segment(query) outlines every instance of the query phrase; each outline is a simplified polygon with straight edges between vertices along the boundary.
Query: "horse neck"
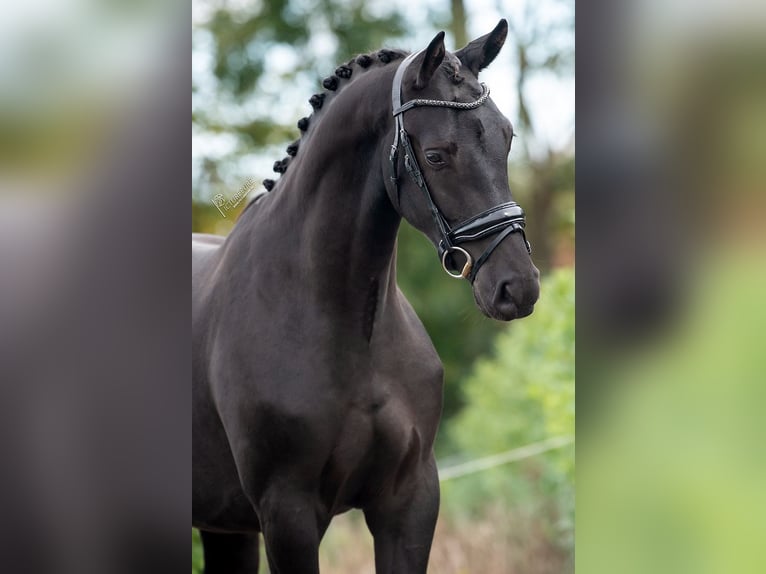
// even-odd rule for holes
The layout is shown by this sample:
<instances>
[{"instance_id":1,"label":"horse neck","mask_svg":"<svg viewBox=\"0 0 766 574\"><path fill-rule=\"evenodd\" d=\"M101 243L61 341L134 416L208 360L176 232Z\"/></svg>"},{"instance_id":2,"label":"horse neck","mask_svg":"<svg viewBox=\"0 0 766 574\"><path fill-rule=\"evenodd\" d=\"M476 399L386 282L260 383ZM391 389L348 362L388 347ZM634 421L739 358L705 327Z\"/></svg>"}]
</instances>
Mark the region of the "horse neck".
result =
<instances>
[{"instance_id":1,"label":"horse neck","mask_svg":"<svg viewBox=\"0 0 766 574\"><path fill-rule=\"evenodd\" d=\"M388 98L395 64L362 73L346 85L326 103L320 114L315 115L295 157L273 193L267 221L259 221L252 226L251 233L258 234L263 225L283 232L280 241L291 244L276 264L283 267L325 306L332 308L334 313L363 311L369 315L372 297L376 305L395 285L395 246L400 217L391 204L384 186L387 167L382 165L383 149L393 127Z\"/></svg>"}]
</instances>

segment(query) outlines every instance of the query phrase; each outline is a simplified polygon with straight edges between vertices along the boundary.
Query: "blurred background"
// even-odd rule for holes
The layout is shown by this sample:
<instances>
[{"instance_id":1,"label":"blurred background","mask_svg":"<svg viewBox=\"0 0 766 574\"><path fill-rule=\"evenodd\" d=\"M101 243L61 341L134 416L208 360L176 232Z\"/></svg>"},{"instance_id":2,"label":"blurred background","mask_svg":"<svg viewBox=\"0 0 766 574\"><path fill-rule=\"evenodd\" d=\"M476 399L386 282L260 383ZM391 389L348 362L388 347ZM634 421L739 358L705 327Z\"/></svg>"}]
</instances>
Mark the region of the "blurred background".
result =
<instances>
[{"instance_id":1,"label":"blurred background","mask_svg":"<svg viewBox=\"0 0 766 574\"><path fill-rule=\"evenodd\" d=\"M191 81L189 7L176 0L161 3L90 0L33 0L3 5L0 21L0 461L0 561L3 571L36 574L170 572L180 563L187 572L191 485L188 241L188 91Z\"/></svg>"},{"instance_id":2,"label":"blurred background","mask_svg":"<svg viewBox=\"0 0 766 574\"><path fill-rule=\"evenodd\" d=\"M508 325L482 318L468 286L444 276L431 244L403 221L399 244L398 281L423 321L445 365L445 409L435 451L441 471L448 470L442 483L442 508L429 571L439 573L566 573L574 569L574 1L430 0L425 2L341 0L279 0L264 2L194 0L192 11L192 231L227 234L244 202L224 218L211 201L218 192L229 198L250 183L273 177L271 166L297 134L296 121L309 112L308 98L320 89L320 81L352 56L386 47L421 50L439 30L447 30L447 48L454 50L492 29L500 18L509 19L510 31L504 49L481 77L491 88L493 100L511 121L517 134L509 159L510 188L528 213L528 236L534 248L533 259L543 273L541 298L532 317ZM360 513L352 512L334 520L321 547L322 568L334 573L373 573L372 542ZM193 572L201 572L202 560L197 534L193 533Z\"/></svg>"},{"instance_id":3,"label":"blurred background","mask_svg":"<svg viewBox=\"0 0 766 574\"><path fill-rule=\"evenodd\" d=\"M578 188L577 363L577 571L589 574L686 573L756 573L766 571L766 427L763 409L766 404L766 252L766 6L763 2L707 0L703 2L638 0L619 1L578 2L577 43Z\"/></svg>"}]
</instances>

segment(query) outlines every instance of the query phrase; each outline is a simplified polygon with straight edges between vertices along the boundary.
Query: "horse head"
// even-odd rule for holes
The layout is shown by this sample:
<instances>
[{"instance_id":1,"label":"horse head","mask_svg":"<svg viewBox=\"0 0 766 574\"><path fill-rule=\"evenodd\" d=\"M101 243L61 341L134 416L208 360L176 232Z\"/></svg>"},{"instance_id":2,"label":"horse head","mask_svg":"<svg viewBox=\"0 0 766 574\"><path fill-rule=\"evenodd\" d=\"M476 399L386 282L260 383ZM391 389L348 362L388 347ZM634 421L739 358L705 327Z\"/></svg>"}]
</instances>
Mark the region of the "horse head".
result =
<instances>
[{"instance_id":1,"label":"horse head","mask_svg":"<svg viewBox=\"0 0 766 574\"><path fill-rule=\"evenodd\" d=\"M466 278L471 282L475 299L480 309L489 317L505 321L529 315L539 295L539 272L530 258L530 248L524 233L524 212L513 200L508 182L507 161L513 136L513 127L489 98L488 88L478 80L479 72L492 62L504 44L508 29L506 21L502 19L492 32L473 41L455 53L446 52L443 32L438 33L425 49L409 56L400 65L394 78L392 93L392 111L395 119L390 148L391 183L387 185L389 196L400 215L427 236L438 249L445 271L454 277Z\"/></svg>"}]
</instances>

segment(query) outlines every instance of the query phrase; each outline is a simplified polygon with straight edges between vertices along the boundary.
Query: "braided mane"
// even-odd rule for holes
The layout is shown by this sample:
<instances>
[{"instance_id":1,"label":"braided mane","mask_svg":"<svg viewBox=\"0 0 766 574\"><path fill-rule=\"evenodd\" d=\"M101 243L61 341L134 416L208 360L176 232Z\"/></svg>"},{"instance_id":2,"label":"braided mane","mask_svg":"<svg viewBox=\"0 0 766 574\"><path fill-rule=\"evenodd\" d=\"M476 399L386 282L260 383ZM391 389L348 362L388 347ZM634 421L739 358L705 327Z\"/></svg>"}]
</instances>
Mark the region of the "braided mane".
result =
<instances>
[{"instance_id":1,"label":"braided mane","mask_svg":"<svg viewBox=\"0 0 766 574\"><path fill-rule=\"evenodd\" d=\"M296 124L300 132L300 137L286 147L287 156L273 164L273 171L280 175L286 172L292 159L297 155L301 144L311 123L318 120L324 104L352 80L353 73L359 74L374 66L385 66L391 62L404 58L408 53L402 50L382 49L376 52L356 56L344 64L338 66L333 74L322 81L322 85L326 91L312 95L308 101L314 111L311 115L300 119ZM280 180L266 179L262 182L267 191L273 190Z\"/></svg>"}]
</instances>

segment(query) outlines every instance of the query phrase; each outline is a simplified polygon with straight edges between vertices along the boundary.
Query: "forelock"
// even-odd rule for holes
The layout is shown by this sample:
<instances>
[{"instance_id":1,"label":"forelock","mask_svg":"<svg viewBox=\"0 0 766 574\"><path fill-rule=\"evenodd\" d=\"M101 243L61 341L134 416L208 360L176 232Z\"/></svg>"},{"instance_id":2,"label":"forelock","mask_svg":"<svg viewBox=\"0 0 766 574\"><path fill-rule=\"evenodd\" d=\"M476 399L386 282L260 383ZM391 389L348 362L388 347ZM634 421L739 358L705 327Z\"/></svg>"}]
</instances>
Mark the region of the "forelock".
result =
<instances>
[{"instance_id":1,"label":"forelock","mask_svg":"<svg viewBox=\"0 0 766 574\"><path fill-rule=\"evenodd\" d=\"M455 84L460 84L464 79L460 72L462 64L458 57L454 54L450 52L446 52L446 53L441 66L447 73Z\"/></svg>"}]
</instances>

